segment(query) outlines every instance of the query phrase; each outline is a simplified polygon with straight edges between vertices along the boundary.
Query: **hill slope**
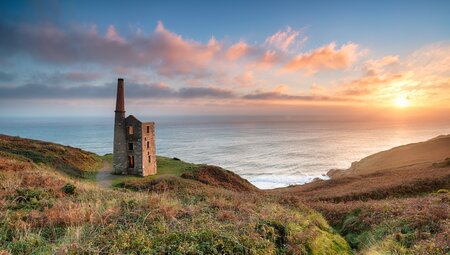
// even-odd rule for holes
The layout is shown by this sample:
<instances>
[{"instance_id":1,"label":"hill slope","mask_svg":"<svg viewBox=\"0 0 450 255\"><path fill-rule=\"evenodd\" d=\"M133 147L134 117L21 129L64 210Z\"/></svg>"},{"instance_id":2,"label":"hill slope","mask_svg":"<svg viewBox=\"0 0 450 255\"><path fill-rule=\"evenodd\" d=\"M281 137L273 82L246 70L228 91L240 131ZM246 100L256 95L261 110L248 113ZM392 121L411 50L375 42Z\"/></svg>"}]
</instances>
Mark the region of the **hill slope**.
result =
<instances>
[{"instance_id":1,"label":"hill slope","mask_svg":"<svg viewBox=\"0 0 450 255\"><path fill-rule=\"evenodd\" d=\"M30 162L54 168L67 173L83 177L89 177L95 174L96 170L102 166L102 159L96 154L68 146L65 146L53 143L4 135L0 134L0 155L2 160L13 159L11 158L17 159L23 162ZM6 162L3 162L3 167L14 167L14 164L10 165L6 165Z\"/></svg>"},{"instance_id":2,"label":"hill slope","mask_svg":"<svg viewBox=\"0 0 450 255\"><path fill-rule=\"evenodd\" d=\"M341 173L346 175L367 174L382 170L395 169L397 168L413 166L418 167L428 166L436 162L442 161L450 157L450 135L442 135L427 141L400 146L368 156L357 162L352 163L351 168Z\"/></svg>"},{"instance_id":3,"label":"hill slope","mask_svg":"<svg viewBox=\"0 0 450 255\"><path fill-rule=\"evenodd\" d=\"M249 182L238 175L228 170L215 166L200 164L187 163L177 158L170 158L161 156L157 156L157 162L158 170L156 175L148 176L143 178L139 177L116 177L113 184L117 187L122 187L137 190L155 191L163 189L171 189L180 188L180 185L189 183L185 179L193 180L201 183L234 191L259 191L256 187ZM198 182L196 185L200 185Z\"/></svg>"},{"instance_id":4,"label":"hill slope","mask_svg":"<svg viewBox=\"0 0 450 255\"><path fill-rule=\"evenodd\" d=\"M232 187L242 187L247 185L236 176L215 168L212 173L220 172L218 179L205 174L210 167L187 170L189 179L179 177L186 172L172 169L173 173L151 178L139 178L145 184L152 181L172 182L169 189L142 189L136 192L125 189L103 189L91 181L69 176L55 169L61 167L86 169L72 162L79 162L78 155L71 153L72 148L48 143L8 137L3 139L0 157L0 253L25 254L229 254L351 254L349 246L327 223L320 214L302 204L299 200L286 196L263 195L259 192L227 189L221 187L231 178ZM45 155L52 160L35 161L26 156L16 143L21 144L29 142L38 144L37 151L27 147L27 153ZM52 153L55 145L70 152L60 159L61 152ZM180 165L169 160L168 164ZM132 179L129 187L135 187Z\"/></svg>"},{"instance_id":5,"label":"hill slope","mask_svg":"<svg viewBox=\"0 0 450 255\"><path fill-rule=\"evenodd\" d=\"M347 240L354 248L364 253L399 254L445 254L450 252L450 239L448 235L450 231L450 194L448 190L450 186L450 135L437 137L424 142L400 146L387 151L374 154L352 164L351 169L340 171L335 171L331 174L332 180L321 180L306 184L272 191L272 193L295 195L312 207L321 212L328 220Z\"/></svg>"}]
</instances>

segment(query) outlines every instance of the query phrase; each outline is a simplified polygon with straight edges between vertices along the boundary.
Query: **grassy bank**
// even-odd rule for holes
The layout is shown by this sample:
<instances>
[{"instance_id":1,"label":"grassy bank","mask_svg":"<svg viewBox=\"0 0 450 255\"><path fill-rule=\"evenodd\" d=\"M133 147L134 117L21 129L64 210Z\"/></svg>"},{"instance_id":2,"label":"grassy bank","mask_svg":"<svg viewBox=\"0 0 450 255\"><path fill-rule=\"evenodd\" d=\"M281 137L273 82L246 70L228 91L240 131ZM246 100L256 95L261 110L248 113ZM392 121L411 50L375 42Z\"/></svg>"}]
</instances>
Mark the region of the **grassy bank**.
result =
<instances>
[{"instance_id":1,"label":"grassy bank","mask_svg":"<svg viewBox=\"0 0 450 255\"><path fill-rule=\"evenodd\" d=\"M102 167L102 158L94 153L88 152L80 149L62 145L30 139L8 136L0 134L0 155L4 158L9 158L16 159L21 162L31 162L38 166L49 167L62 172L84 178L91 178L96 175L96 171Z\"/></svg>"},{"instance_id":2,"label":"grassy bank","mask_svg":"<svg viewBox=\"0 0 450 255\"><path fill-rule=\"evenodd\" d=\"M318 181L304 185L281 189L271 192L279 194L290 194L302 199L306 204L319 211L328 221L347 241L355 251L365 254L448 254L450 250L450 192L450 168L448 156L450 155L450 136L441 136L425 142L397 147L390 150L369 156L359 162L354 163L349 171L342 171L327 181ZM433 151L439 152L433 155Z\"/></svg>"},{"instance_id":3,"label":"grassy bank","mask_svg":"<svg viewBox=\"0 0 450 255\"><path fill-rule=\"evenodd\" d=\"M0 253L7 251L14 254L174 254L351 254L350 248L344 239L332 229L320 214L306 206L297 199L287 196L264 195L256 190L241 190L247 183L236 175L217 167L195 165L164 157L158 162L162 175L152 177L122 180L124 189L104 189L81 178L74 178L55 169L54 161L37 162L12 151L0 155ZM77 160L66 157L66 162L77 162ZM157 180L156 186L150 183ZM54 146L43 144L39 146ZM68 154L75 157L79 155Z\"/></svg>"}]
</instances>

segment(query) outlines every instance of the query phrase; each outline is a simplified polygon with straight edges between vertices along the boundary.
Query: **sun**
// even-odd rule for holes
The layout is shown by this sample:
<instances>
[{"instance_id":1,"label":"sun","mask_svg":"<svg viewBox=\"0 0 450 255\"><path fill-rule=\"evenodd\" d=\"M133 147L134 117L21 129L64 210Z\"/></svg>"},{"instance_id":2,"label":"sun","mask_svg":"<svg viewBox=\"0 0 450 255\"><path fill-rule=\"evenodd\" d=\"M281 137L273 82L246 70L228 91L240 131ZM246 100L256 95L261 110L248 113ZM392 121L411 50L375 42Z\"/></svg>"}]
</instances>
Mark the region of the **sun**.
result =
<instances>
[{"instance_id":1,"label":"sun","mask_svg":"<svg viewBox=\"0 0 450 255\"><path fill-rule=\"evenodd\" d=\"M403 107L408 107L410 104L410 102L406 96L400 96L395 99L395 105L398 107L405 108Z\"/></svg>"}]
</instances>

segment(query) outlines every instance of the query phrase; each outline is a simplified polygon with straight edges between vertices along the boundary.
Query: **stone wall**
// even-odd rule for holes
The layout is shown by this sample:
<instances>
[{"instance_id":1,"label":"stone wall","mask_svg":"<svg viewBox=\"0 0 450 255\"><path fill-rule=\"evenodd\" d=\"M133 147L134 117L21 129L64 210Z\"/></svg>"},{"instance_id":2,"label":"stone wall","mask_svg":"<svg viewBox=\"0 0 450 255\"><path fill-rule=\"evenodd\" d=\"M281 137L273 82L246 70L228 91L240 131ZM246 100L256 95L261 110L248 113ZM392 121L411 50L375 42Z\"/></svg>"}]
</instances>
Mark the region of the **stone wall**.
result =
<instances>
[{"instance_id":1,"label":"stone wall","mask_svg":"<svg viewBox=\"0 0 450 255\"><path fill-rule=\"evenodd\" d=\"M143 162L142 161L143 168L143 176L152 175L157 173L156 155L155 136L155 122L147 122L142 124L142 149L141 147Z\"/></svg>"},{"instance_id":2,"label":"stone wall","mask_svg":"<svg viewBox=\"0 0 450 255\"><path fill-rule=\"evenodd\" d=\"M128 161L130 156L134 157L134 167L129 167L129 163L127 166L127 174L143 176L143 170L142 172L143 167L142 142L142 123L133 116L131 115L126 118L127 136L127 159ZM132 127L133 133L129 135L129 127ZM132 149L129 148L132 143Z\"/></svg>"}]
</instances>

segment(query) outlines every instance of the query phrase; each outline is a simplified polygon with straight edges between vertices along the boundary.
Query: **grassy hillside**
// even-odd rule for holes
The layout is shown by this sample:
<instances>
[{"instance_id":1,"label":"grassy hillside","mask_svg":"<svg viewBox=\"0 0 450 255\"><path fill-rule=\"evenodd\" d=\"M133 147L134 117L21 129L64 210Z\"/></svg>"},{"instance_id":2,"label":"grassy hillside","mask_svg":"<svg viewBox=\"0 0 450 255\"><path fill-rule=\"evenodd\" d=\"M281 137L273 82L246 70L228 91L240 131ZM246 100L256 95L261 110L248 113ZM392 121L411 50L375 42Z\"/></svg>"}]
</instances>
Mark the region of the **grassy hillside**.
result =
<instances>
[{"instance_id":1,"label":"grassy hillside","mask_svg":"<svg viewBox=\"0 0 450 255\"><path fill-rule=\"evenodd\" d=\"M221 168L216 166L204 165L199 165L185 162L178 159L173 159L161 156L157 156L158 173L156 175L148 176L143 178L139 177L121 177L114 180L114 186L135 190L146 191L157 191L167 189L179 189L185 186L190 188L190 182L187 180L194 180L193 188L197 185L206 184L213 186L235 191L258 191L258 189L246 180L230 171Z\"/></svg>"},{"instance_id":2,"label":"grassy hillside","mask_svg":"<svg viewBox=\"0 0 450 255\"><path fill-rule=\"evenodd\" d=\"M450 136L441 136L429 141L397 147L390 150L372 155L356 163L347 171L332 175L332 180L320 180L309 184L276 190L272 193L295 195L307 204L322 213L332 226L342 234L353 248L366 254L448 254L450 250L450 195L448 191L450 187Z\"/></svg>"},{"instance_id":3,"label":"grassy hillside","mask_svg":"<svg viewBox=\"0 0 450 255\"><path fill-rule=\"evenodd\" d=\"M154 178L159 177L165 175L181 176L183 172L184 172L189 169L196 166L196 164L185 162L177 158L172 158L161 156L156 156L157 162L157 168L158 170L156 175L150 176L147 178ZM107 154L101 157L106 160L111 164L112 164L113 156L112 154ZM131 177L130 177L130 179L142 179L138 177L135 178Z\"/></svg>"},{"instance_id":4,"label":"grassy hillside","mask_svg":"<svg viewBox=\"0 0 450 255\"><path fill-rule=\"evenodd\" d=\"M71 174L83 177L90 177L95 175L96 170L102 166L102 159L96 154L68 146L63 146L58 144L23 138L4 135L0 135L0 155L3 160L15 158L21 162L31 162L38 165L50 167ZM3 167L15 167L14 164L8 165L4 164Z\"/></svg>"},{"instance_id":5,"label":"grassy hillside","mask_svg":"<svg viewBox=\"0 0 450 255\"><path fill-rule=\"evenodd\" d=\"M60 146L69 152L60 160L47 149L57 145L39 142L38 152L28 149L29 153L48 156L52 160L38 161L31 160L13 143L25 143L25 139L3 139L2 148L13 148L13 150L3 149L0 155L0 254L7 252L14 254L197 254L350 254L349 245L327 223L321 215L290 196L266 195L253 191L235 191L231 187L245 187L246 183L230 172L208 166L198 166L166 158L159 159L160 170L167 174L149 178L130 179L123 181L125 187L135 189L105 189L79 178L73 178L56 171L54 167L89 169L85 163L79 164L78 154L73 154L70 147ZM148 185L151 181L160 182L156 185ZM225 190L228 181L233 184ZM186 172L191 175L181 178ZM70 163L65 167L64 162Z\"/></svg>"},{"instance_id":6,"label":"grassy hillside","mask_svg":"<svg viewBox=\"0 0 450 255\"><path fill-rule=\"evenodd\" d=\"M358 175L356 174L365 175L383 170L396 169L403 167L408 167L412 166L419 167L426 167L436 162L441 161L449 157L450 157L450 135L442 135L426 141L399 146L386 151L379 152L364 158L358 162L354 162L348 170L340 172L345 175Z\"/></svg>"}]
</instances>

